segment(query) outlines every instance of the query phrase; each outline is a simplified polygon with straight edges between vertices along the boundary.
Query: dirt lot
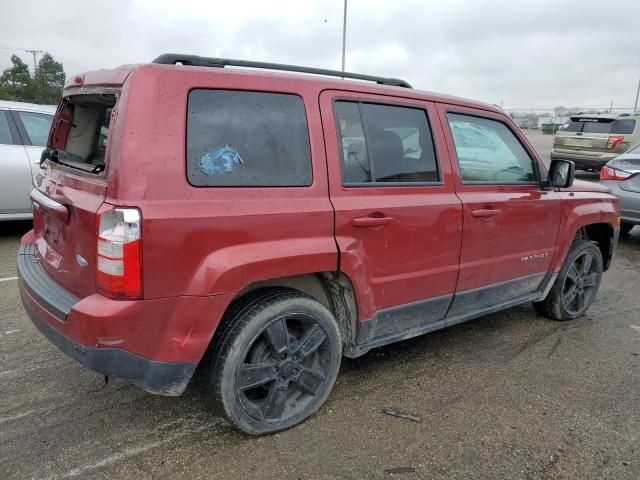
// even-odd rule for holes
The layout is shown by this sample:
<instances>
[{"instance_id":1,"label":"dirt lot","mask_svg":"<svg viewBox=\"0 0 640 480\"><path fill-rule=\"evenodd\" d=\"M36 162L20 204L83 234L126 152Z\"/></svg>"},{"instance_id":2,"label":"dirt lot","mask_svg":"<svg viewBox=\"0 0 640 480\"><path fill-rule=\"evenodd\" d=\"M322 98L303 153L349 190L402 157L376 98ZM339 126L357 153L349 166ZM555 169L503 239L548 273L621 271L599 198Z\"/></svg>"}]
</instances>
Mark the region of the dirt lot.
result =
<instances>
[{"instance_id":1,"label":"dirt lot","mask_svg":"<svg viewBox=\"0 0 640 480\"><path fill-rule=\"evenodd\" d=\"M637 287L640 282L640 227L631 237L623 238L613 269L606 274L597 300L587 316L564 324L537 317L529 304L372 352L358 360L345 360L335 389L324 408L302 426L264 438L246 438L207 412L203 389L193 387L180 399L151 396L116 378L105 385L103 378L87 371L49 344L30 323L21 307L15 279L15 257L21 233L29 228L27 224L2 225L0 232L0 479L13 478L283 478L290 479L345 478L520 478L543 479L640 478L640 328ZM385 415L384 408L405 411L422 419L416 422ZM533 143L542 151L550 137L532 134Z\"/></svg>"}]
</instances>

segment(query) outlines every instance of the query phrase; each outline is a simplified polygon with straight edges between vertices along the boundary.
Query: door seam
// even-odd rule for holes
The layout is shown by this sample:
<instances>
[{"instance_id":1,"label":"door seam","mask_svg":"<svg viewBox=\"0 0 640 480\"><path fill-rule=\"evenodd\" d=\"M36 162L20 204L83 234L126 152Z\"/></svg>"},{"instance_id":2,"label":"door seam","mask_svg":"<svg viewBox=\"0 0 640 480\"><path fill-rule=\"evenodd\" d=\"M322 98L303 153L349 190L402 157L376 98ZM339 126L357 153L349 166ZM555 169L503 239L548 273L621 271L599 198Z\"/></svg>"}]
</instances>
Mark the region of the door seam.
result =
<instances>
[{"instance_id":1,"label":"door seam","mask_svg":"<svg viewBox=\"0 0 640 480\"><path fill-rule=\"evenodd\" d=\"M461 269L461 261L464 238L465 217L464 212L464 203L458 194L455 179L453 180L453 192L460 203L461 209L461 231L458 255L458 268L455 286L450 302L445 314L445 319L449 314L454 303L457 292L460 279ZM451 174L455 177L453 166L453 159L447 136L448 132L448 123L444 122L441 113L441 108L442 104L434 102L434 109L437 116L444 139L444 145L447 152Z\"/></svg>"}]
</instances>

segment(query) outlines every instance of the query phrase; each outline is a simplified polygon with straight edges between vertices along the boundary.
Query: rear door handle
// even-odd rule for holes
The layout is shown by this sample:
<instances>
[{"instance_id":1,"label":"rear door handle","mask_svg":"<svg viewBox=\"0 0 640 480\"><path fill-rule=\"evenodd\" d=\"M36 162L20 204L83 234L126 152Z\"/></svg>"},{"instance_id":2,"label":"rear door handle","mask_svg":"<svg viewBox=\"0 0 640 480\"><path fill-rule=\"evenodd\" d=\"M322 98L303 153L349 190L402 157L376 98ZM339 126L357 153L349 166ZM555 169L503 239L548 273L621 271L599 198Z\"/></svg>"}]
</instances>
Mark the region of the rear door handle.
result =
<instances>
[{"instance_id":1,"label":"rear door handle","mask_svg":"<svg viewBox=\"0 0 640 480\"><path fill-rule=\"evenodd\" d=\"M352 219L352 225L355 227L359 227L368 228L385 226L393 221L393 217L382 216L378 217L368 216L363 217L357 217Z\"/></svg>"},{"instance_id":2,"label":"rear door handle","mask_svg":"<svg viewBox=\"0 0 640 480\"><path fill-rule=\"evenodd\" d=\"M500 210L492 209L481 209L477 210L472 210L470 214L474 217L484 217L484 218L496 216L500 214Z\"/></svg>"}]
</instances>

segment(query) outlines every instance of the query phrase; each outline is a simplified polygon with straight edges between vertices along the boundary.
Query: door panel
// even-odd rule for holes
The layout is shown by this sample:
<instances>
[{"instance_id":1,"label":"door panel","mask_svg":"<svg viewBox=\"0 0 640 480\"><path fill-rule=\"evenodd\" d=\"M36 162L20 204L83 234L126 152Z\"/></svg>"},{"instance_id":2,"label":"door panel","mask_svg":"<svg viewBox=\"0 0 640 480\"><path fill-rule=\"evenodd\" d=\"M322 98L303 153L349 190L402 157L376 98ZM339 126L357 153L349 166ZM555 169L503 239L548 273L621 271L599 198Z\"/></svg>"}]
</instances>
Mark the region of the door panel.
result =
<instances>
[{"instance_id":1,"label":"door panel","mask_svg":"<svg viewBox=\"0 0 640 480\"><path fill-rule=\"evenodd\" d=\"M0 213L22 213L31 211L31 203L29 195L32 181L31 171L27 155L23 146L19 145L0 145L0 168L1 172L0 179Z\"/></svg>"},{"instance_id":2,"label":"door panel","mask_svg":"<svg viewBox=\"0 0 640 480\"><path fill-rule=\"evenodd\" d=\"M24 147L18 144L17 132L12 127L12 120L7 111L0 110L0 209L0 213L23 213L31 211L31 204L29 195L31 183L31 171L28 158Z\"/></svg>"},{"instance_id":3,"label":"door panel","mask_svg":"<svg viewBox=\"0 0 640 480\"><path fill-rule=\"evenodd\" d=\"M31 170L32 178L38 172L39 168L41 155L44 148L37 146L31 146L25 145L24 147L28 158Z\"/></svg>"},{"instance_id":4,"label":"door panel","mask_svg":"<svg viewBox=\"0 0 640 480\"><path fill-rule=\"evenodd\" d=\"M542 189L539 182L528 182L529 174L520 173L509 179L511 183L486 177L486 181L464 182L461 177L456 176L456 190L463 204L463 235L460 262L460 273L455 298L449 314L451 316L486 307L532 293L538 288L551 263L555 251L561 212L560 196L554 191ZM483 179L482 168L476 168L487 155L500 155L500 162L508 162L509 156L500 148L508 148L508 142L492 150L479 148L472 153L474 145L457 150L447 117L448 112L476 116L499 121L510 129L506 131L535 163L533 170L537 178L544 167L524 137L506 117L495 113L444 105L440 105L438 109L450 152L454 171L461 172L458 153L475 158L464 165L473 165L472 174ZM519 171L509 167L508 163L500 166L514 173ZM494 294L483 294L482 288Z\"/></svg>"},{"instance_id":5,"label":"door panel","mask_svg":"<svg viewBox=\"0 0 640 480\"><path fill-rule=\"evenodd\" d=\"M473 289L545 271L549 268L555 249L560 216L559 200L554 192L544 192L533 186L475 186L463 188L458 194L464 205L463 236L458 291ZM473 215L480 211L495 210L500 212L496 215L487 217Z\"/></svg>"},{"instance_id":6,"label":"door panel","mask_svg":"<svg viewBox=\"0 0 640 480\"><path fill-rule=\"evenodd\" d=\"M398 322L396 331L421 321L433 321L443 317L449 304L446 298L454 293L458 274L458 262L461 240L461 204L454 191L450 164L434 105L430 103L396 98L339 91L324 91L320 99L328 162L330 197L335 210L335 233L341 256L339 268L350 277L355 287L360 320L373 319L377 311L386 310L381 317L380 331L385 334L393 333L392 323L398 320L398 315L393 314L394 308L430 299L446 299L437 303L442 313L434 318L412 314L406 322ZM428 178L395 173L384 178L406 179L408 183L360 183L355 186L343 186L341 171L341 155L337 146L347 149L338 136L333 103L336 99L422 109L427 113L434 141L434 146L439 166L440 180L429 185L411 181L417 178ZM393 137L390 132L403 138L404 153L399 162L413 166L419 154L414 153L418 148L408 148L412 141L410 132L387 127L378 139L367 138L366 146L373 158L381 156L383 149L370 151L381 136ZM353 147L365 151L365 145ZM383 155L393 155L390 148ZM346 168L344 174L353 177ZM407 308L396 311L407 313Z\"/></svg>"}]
</instances>

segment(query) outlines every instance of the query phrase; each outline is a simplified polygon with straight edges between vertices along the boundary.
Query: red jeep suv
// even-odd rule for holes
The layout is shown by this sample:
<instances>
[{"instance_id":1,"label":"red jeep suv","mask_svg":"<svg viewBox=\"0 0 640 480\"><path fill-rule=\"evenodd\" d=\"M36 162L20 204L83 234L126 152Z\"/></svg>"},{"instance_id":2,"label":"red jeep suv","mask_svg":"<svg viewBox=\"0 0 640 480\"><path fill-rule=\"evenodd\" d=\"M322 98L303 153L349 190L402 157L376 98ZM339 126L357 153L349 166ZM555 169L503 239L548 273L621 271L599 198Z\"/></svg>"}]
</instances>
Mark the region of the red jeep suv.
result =
<instances>
[{"instance_id":1,"label":"red jeep suv","mask_svg":"<svg viewBox=\"0 0 640 480\"><path fill-rule=\"evenodd\" d=\"M35 325L56 346L91 370L129 380L152 394L181 395L199 365L205 369L214 409L245 433L258 434L282 430L301 422L321 406L335 382L342 356L357 357L376 347L429 332L529 301L539 313L561 321L581 317L596 297L602 273L611 263L619 231L619 205L606 187L574 180L571 161L554 161L548 171L528 141L502 110L487 104L414 90L403 80L283 65L167 54L148 64L83 73L66 84L32 191L34 228L23 237L18 259L22 303Z\"/></svg>"}]
</instances>

